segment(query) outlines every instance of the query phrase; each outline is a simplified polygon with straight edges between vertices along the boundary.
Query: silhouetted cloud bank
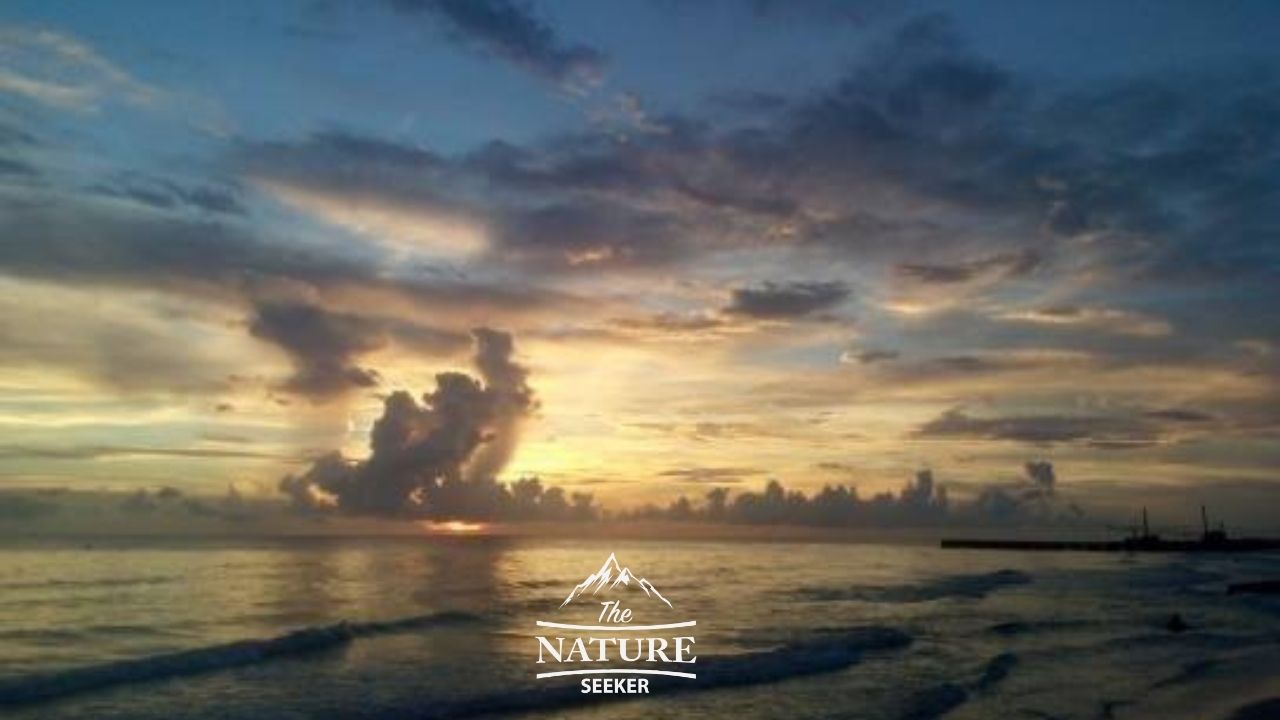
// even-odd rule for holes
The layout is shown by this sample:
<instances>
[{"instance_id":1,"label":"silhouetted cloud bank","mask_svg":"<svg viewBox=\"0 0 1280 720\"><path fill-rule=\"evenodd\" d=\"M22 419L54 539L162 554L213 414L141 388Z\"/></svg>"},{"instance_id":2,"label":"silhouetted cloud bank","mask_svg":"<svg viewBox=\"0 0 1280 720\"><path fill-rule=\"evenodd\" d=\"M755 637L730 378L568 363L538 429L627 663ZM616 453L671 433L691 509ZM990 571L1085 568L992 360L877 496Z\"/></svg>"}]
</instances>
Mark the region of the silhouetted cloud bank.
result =
<instances>
[{"instance_id":1,"label":"silhouetted cloud bank","mask_svg":"<svg viewBox=\"0 0 1280 720\"><path fill-rule=\"evenodd\" d=\"M698 501L683 495L666 507L648 506L621 516L628 519L665 520L738 524L837 527L933 526L951 524L1002 524L1006 525L1071 522L1083 518L1084 513L1079 507L1058 497L1055 491L1056 477L1052 464L1046 460L1026 463L1023 477L1008 483L984 487L971 501L954 501L949 498L946 486L936 481L931 470L921 470L897 492L885 492L863 499L854 485L827 485L813 494L787 489L777 480L770 480L761 492L733 492L723 487L712 488Z\"/></svg>"}]
</instances>

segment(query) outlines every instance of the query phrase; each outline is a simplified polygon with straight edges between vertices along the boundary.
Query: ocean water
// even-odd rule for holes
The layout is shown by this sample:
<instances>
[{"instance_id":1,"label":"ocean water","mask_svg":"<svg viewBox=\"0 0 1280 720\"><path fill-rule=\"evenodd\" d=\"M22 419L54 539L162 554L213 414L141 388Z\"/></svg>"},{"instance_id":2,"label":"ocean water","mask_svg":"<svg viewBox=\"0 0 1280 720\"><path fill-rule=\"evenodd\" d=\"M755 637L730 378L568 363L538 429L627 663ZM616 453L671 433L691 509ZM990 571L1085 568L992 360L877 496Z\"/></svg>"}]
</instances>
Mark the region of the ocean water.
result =
<instances>
[{"instance_id":1,"label":"ocean water","mask_svg":"<svg viewBox=\"0 0 1280 720\"><path fill-rule=\"evenodd\" d=\"M336 718L557 717L605 719L664 717L735 718L1221 718L1248 701L1280 694L1280 604L1275 597L1225 595L1230 581L1280 577L1280 556L1146 555L957 551L910 545L400 538L227 541L172 540L6 541L0 548L0 718ZM636 594L628 598L640 622L695 618L698 681L653 677L651 696L582 695L574 678L537 679L537 621L594 622L598 606L561 603L610 553L670 599L671 609ZM1192 628L1175 634L1164 626L1176 611Z\"/></svg>"}]
</instances>

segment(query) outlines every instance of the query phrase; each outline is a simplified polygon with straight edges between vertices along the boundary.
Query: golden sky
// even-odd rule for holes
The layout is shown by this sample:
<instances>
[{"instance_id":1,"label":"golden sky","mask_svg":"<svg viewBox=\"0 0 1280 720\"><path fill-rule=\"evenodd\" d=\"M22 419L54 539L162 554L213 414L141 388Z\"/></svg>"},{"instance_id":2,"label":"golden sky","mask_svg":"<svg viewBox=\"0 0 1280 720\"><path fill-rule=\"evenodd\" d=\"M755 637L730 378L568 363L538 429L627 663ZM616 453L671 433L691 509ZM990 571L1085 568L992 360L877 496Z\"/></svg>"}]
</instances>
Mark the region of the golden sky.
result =
<instances>
[{"instance_id":1,"label":"golden sky","mask_svg":"<svg viewBox=\"0 0 1280 720\"><path fill-rule=\"evenodd\" d=\"M1276 54L1235 27L1211 25L1194 45L1179 41L1182 19L1118 16L1087 62L1055 40L1055 27L1080 20L1065 6L1014 30L971 8L943 16L884 10L856 22L827 22L799 10L783 25L744 11L658 33L666 7L639 5L604 23L597 5L571 3L522 23L528 42L441 11L339 9L305 14L283 3L260 16L156 17L168 32L126 43L121 18L90 8L27 8L0 19L0 465L7 487L133 490L171 486L189 494L279 498L278 482L334 449L360 460L390 393L431 394L445 371L491 380L476 362L478 327L510 334L520 404L482 421L499 481L531 476L619 508L778 481L809 492L829 483L855 483L864 497L896 489L927 467L959 498L1023 478L1027 461L1052 461L1060 488L1088 507L1123 508L1150 492L1248 507L1277 490L1277 151ZM412 432L435 433L427 412ZM1125 27L1153 21L1138 41Z\"/></svg>"}]
</instances>

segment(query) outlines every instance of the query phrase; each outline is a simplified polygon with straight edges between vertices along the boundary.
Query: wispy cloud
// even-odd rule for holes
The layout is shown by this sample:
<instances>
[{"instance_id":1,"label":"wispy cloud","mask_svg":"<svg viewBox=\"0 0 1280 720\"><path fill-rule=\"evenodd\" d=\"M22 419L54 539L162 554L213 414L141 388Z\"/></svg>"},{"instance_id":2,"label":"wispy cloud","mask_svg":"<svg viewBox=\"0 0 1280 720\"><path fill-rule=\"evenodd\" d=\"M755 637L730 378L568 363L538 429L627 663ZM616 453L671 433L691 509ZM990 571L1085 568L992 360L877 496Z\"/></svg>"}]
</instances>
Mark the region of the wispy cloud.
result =
<instances>
[{"instance_id":1,"label":"wispy cloud","mask_svg":"<svg viewBox=\"0 0 1280 720\"><path fill-rule=\"evenodd\" d=\"M999 316L1002 320L1050 328L1083 329L1141 337L1161 337L1171 334L1173 329L1168 321L1133 311L1101 307L1055 306L1029 310L1005 312Z\"/></svg>"},{"instance_id":2,"label":"wispy cloud","mask_svg":"<svg viewBox=\"0 0 1280 720\"><path fill-rule=\"evenodd\" d=\"M0 51L6 59L5 67L0 68L0 91L19 95L46 105L78 111L92 111L108 100L138 105L149 104L158 95L155 89L140 81L85 43L69 35L45 29L9 26L0 28Z\"/></svg>"}]
</instances>

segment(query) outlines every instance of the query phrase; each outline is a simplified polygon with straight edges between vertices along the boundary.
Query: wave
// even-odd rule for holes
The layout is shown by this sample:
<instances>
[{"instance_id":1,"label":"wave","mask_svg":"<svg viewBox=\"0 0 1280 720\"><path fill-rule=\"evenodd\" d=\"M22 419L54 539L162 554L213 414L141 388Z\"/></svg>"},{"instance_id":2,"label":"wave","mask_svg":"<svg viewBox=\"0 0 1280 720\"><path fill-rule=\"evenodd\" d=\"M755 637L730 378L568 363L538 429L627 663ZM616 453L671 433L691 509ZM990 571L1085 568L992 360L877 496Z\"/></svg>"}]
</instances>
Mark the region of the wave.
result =
<instances>
[{"instance_id":1,"label":"wave","mask_svg":"<svg viewBox=\"0 0 1280 720\"><path fill-rule=\"evenodd\" d=\"M772 683L794 678L837 671L856 665L868 651L903 649L913 641L910 635L892 628L866 627L846 629L837 635L789 643L766 651L700 658L694 667L698 678L651 682L649 696ZM385 714L380 717L426 720L459 720L463 718L565 709L577 706L636 699L632 694L583 694L577 682L550 684L481 696L422 710ZM678 669L689 670L689 665Z\"/></svg>"},{"instance_id":2,"label":"wave","mask_svg":"<svg viewBox=\"0 0 1280 720\"><path fill-rule=\"evenodd\" d=\"M99 587L106 588L114 588L136 586L148 586L172 583L179 579L171 576L142 576L138 577L117 577L93 579L72 579L56 578L34 581L15 581L0 583L0 590L10 591L17 590L31 590L51 588L63 589L84 587L89 588Z\"/></svg>"},{"instance_id":3,"label":"wave","mask_svg":"<svg viewBox=\"0 0 1280 720\"><path fill-rule=\"evenodd\" d=\"M997 635L1008 637L1062 631L1097 628L1104 624L1096 620L1080 619L1047 619L1028 621L1012 621L997 623L988 627L987 631Z\"/></svg>"},{"instance_id":4,"label":"wave","mask_svg":"<svg viewBox=\"0 0 1280 720\"><path fill-rule=\"evenodd\" d=\"M1152 689L1157 689L1186 684L1197 681L1209 675L1221 665L1220 661L1213 659L1203 659L1183 664L1177 673L1157 681L1151 685Z\"/></svg>"},{"instance_id":5,"label":"wave","mask_svg":"<svg viewBox=\"0 0 1280 720\"><path fill-rule=\"evenodd\" d=\"M800 588L789 593L801 601L820 602L853 601L887 603L916 603L948 598L980 599L993 592L1003 588L1031 583L1031 576L1018 570L1003 569L989 573L950 575L916 584L885 586L823 587Z\"/></svg>"},{"instance_id":6,"label":"wave","mask_svg":"<svg viewBox=\"0 0 1280 720\"><path fill-rule=\"evenodd\" d=\"M932 720L939 718L967 701L970 693L962 686L952 683L944 683L914 693L908 700L906 705L899 714L900 720Z\"/></svg>"},{"instance_id":7,"label":"wave","mask_svg":"<svg viewBox=\"0 0 1280 720\"><path fill-rule=\"evenodd\" d=\"M989 690L1005 678L1020 661L1014 653L1001 653L988 661L979 677L973 682L962 684L951 682L942 683L916 692L909 696L899 715L902 720L932 720L943 716L968 701L972 694L980 694Z\"/></svg>"},{"instance_id":8,"label":"wave","mask_svg":"<svg viewBox=\"0 0 1280 720\"><path fill-rule=\"evenodd\" d=\"M40 642L50 643L79 641L91 636L126 636L133 639L142 636L160 637L174 634L173 632L162 627L131 624L104 624L70 628L20 628L0 630L0 640Z\"/></svg>"},{"instance_id":9,"label":"wave","mask_svg":"<svg viewBox=\"0 0 1280 720\"><path fill-rule=\"evenodd\" d=\"M278 658L295 657L338 648L362 637L410 631L439 626L481 621L478 616L460 612L443 612L393 620L355 623L345 621L331 625L306 628L270 638L251 639L187 650L39 674L0 681L0 706L37 703L115 686L163 680L264 663Z\"/></svg>"},{"instance_id":10,"label":"wave","mask_svg":"<svg viewBox=\"0 0 1280 720\"><path fill-rule=\"evenodd\" d=\"M1020 662L1020 658L1015 654L1006 652L993 657L986 665L982 674L972 686L975 691L982 692L989 689L1007 677Z\"/></svg>"}]
</instances>

